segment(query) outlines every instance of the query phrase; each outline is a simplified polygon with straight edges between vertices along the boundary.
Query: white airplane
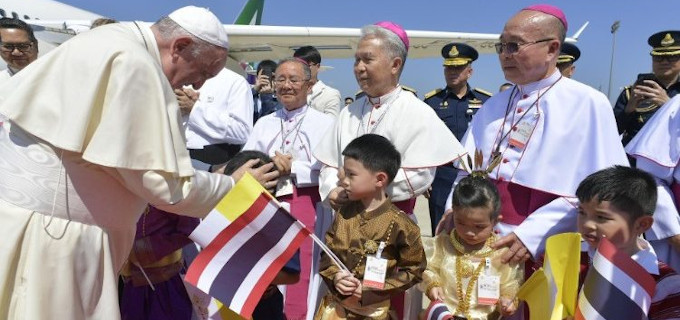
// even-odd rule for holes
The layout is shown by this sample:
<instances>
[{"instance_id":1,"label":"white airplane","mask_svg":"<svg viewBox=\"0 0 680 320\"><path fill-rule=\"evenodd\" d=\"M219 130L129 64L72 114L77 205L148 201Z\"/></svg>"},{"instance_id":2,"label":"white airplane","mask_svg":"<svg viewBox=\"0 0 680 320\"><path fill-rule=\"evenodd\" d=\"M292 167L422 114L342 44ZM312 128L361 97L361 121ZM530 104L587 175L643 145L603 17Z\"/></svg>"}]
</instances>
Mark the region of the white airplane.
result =
<instances>
[{"instance_id":1,"label":"white airplane","mask_svg":"<svg viewBox=\"0 0 680 320\"><path fill-rule=\"evenodd\" d=\"M235 23L224 25L229 37L231 58L239 62L253 62L268 59L279 59L290 56L299 46L310 45L315 46L324 58L350 58L354 55L360 34L359 28L300 27L259 25L264 0L248 0ZM0 16L16 17L24 20L33 26L39 41L47 42L52 46L60 44L78 33L89 29L91 21L103 16L52 0L0 0ZM494 44L498 40L500 34L406 30L410 40L409 58L420 58L439 57L441 48L449 42L463 42L476 48L480 54L495 53ZM565 41L575 42L588 24L587 22Z\"/></svg>"}]
</instances>

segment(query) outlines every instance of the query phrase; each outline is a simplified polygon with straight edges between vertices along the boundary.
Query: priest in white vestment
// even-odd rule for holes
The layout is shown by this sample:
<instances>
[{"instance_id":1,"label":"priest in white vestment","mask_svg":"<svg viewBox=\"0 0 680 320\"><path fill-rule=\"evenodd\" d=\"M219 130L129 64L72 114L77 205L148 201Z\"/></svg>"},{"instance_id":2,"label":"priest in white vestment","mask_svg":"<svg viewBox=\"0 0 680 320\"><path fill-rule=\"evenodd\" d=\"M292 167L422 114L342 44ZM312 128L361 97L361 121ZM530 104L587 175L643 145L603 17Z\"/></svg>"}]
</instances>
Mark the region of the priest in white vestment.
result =
<instances>
[{"instance_id":1,"label":"priest in white vestment","mask_svg":"<svg viewBox=\"0 0 680 320\"><path fill-rule=\"evenodd\" d=\"M313 157L312 152L326 132L331 128L334 122L333 116L321 112L307 105L307 94L311 88L311 67L303 60L295 58L288 58L279 62L274 79L277 97L283 108L259 119L243 149L260 151L269 155L277 165L281 176L276 192L277 200L288 204L290 213L321 238L325 235L326 227L330 224L332 217L329 211L324 211L320 201L318 187L321 164ZM300 247L300 279L298 283L286 286L284 311L288 319L303 319L313 315L317 301L317 292L321 281L313 281L318 272L319 248L308 236Z\"/></svg>"},{"instance_id":2,"label":"priest in white vestment","mask_svg":"<svg viewBox=\"0 0 680 320\"><path fill-rule=\"evenodd\" d=\"M657 179L658 187L658 198L652 228L645 233L645 239L649 241L657 255L659 260L665 262L675 270L680 270L680 218L679 214L680 200L680 96L676 96L664 104L626 147L626 152L631 156L636 158L636 167L651 174Z\"/></svg>"},{"instance_id":3,"label":"priest in white vestment","mask_svg":"<svg viewBox=\"0 0 680 320\"><path fill-rule=\"evenodd\" d=\"M152 26L140 23L106 25L75 37L27 67L0 88L0 112L9 118L0 129L0 233L3 237L0 247L0 319L120 319L117 285L118 273L130 250L135 233L135 224L149 202L161 210L201 217L208 213L245 171L245 166L231 177L204 172L196 172L192 169L180 123L181 119L173 89L188 85L199 87L222 69L227 58L227 36L219 20L205 8L185 7L172 13ZM272 178L258 169L254 173L262 181Z\"/></svg>"},{"instance_id":4,"label":"priest in white vestment","mask_svg":"<svg viewBox=\"0 0 680 320\"><path fill-rule=\"evenodd\" d=\"M379 134L390 140L400 153L402 166L388 189L389 196L397 206L408 214L412 214L416 197L426 191L433 181L436 167L455 160L465 153L461 145L429 106L409 92L405 92L398 83L408 51L408 37L402 28L388 21L364 27L355 56L354 74L360 87L367 94L347 107L342 109L333 129L328 132L314 152L314 156L325 165L321 171L320 191L322 199L329 202L332 206L348 200L342 188L338 186L338 168L342 167L342 151L348 143L358 136L369 133Z\"/></svg>"},{"instance_id":5,"label":"priest in white vestment","mask_svg":"<svg viewBox=\"0 0 680 320\"><path fill-rule=\"evenodd\" d=\"M603 94L588 86L563 76L555 66L567 27L566 18L560 9L549 5L535 5L523 9L507 22L496 47L505 78L516 85L512 88L499 93L487 100L473 119L462 141L469 153L479 149L484 155L482 168L487 168L494 158L499 164L488 174L498 188L501 199L501 221L496 227L504 237L496 241L496 247L507 246L511 248L503 260L523 261L531 257L537 258L544 250L546 239L551 235L563 232L576 232L576 203L575 192L579 183L590 173L615 165L628 165L608 99ZM450 196L446 208L451 209ZM467 173L461 170L458 179Z\"/></svg>"},{"instance_id":6,"label":"priest in white vestment","mask_svg":"<svg viewBox=\"0 0 680 320\"><path fill-rule=\"evenodd\" d=\"M401 167L387 191L392 202L407 214L412 215L416 197L426 191L433 181L436 167L454 161L465 154L465 150L451 132L430 107L410 92L404 91L398 82L407 56L409 41L405 30L391 22L380 22L363 28L355 56L354 74L359 85L366 94L347 107L342 109L337 118L335 125L326 135L314 151L314 155L323 165L320 175L320 190L321 198L335 208L348 201L347 195L342 187L338 186L338 173L343 164L342 150L355 138L368 133L372 133L382 135L393 143L401 156ZM420 309L420 293L413 288L407 292L404 300L399 297L392 300L392 306L399 315L399 319L415 319Z\"/></svg>"}]
</instances>

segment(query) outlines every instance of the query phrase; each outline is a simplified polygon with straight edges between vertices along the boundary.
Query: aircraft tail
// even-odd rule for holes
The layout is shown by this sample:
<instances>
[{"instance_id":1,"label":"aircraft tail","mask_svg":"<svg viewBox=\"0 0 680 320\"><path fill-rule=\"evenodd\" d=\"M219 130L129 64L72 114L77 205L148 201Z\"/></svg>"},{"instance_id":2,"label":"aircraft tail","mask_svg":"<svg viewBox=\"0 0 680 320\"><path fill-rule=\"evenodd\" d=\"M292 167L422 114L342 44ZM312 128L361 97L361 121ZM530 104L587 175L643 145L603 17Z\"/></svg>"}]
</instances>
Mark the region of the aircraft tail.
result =
<instances>
[{"instance_id":1,"label":"aircraft tail","mask_svg":"<svg viewBox=\"0 0 680 320\"><path fill-rule=\"evenodd\" d=\"M240 25L261 25L262 13L264 4L264 0L248 0L241 11L241 12L234 22L233 24Z\"/></svg>"}]
</instances>

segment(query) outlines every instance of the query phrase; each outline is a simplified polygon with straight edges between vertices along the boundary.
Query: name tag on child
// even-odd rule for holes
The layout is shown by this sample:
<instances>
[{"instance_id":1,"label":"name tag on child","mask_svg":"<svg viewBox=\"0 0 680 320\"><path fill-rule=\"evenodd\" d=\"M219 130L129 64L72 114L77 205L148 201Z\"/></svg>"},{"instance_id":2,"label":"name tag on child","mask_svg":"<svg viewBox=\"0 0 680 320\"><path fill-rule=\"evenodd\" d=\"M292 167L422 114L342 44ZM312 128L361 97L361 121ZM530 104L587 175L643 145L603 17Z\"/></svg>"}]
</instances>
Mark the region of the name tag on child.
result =
<instances>
[{"instance_id":1,"label":"name tag on child","mask_svg":"<svg viewBox=\"0 0 680 320\"><path fill-rule=\"evenodd\" d=\"M275 196L278 197L293 194L293 185L292 178L289 176L284 178L280 178L277 183L276 194Z\"/></svg>"},{"instance_id":2,"label":"name tag on child","mask_svg":"<svg viewBox=\"0 0 680 320\"><path fill-rule=\"evenodd\" d=\"M531 135L534 128L534 123L530 120L522 120L519 124L515 125L516 130L512 131L509 138L509 144L520 149L524 149Z\"/></svg>"},{"instance_id":3,"label":"name tag on child","mask_svg":"<svg viewBox=\"0 0 680 320\"><path fill-rule=\"evenodd\" d=\"M478 299L477 303L481 305L494 305L498 302L500 295L500 276L489 275L490 259L486 257L486 274L480 275L478 279Z\"/></svg>"},{"instance_id":4,"label":"name tag on child","mask_svg":"<svg viewBox=\"0 0 680 320\"><path fill-rule=\"evenodd\" d=\"M375 256L367 255L367 259L366 266L364 273L363 284L362 282L363 287L373 288L375 289L382 290L384 287L387 268L387 259L380 258L385 245L385 241L381 241L380 245L377 251Z\"/></svg>"}]
</instances>

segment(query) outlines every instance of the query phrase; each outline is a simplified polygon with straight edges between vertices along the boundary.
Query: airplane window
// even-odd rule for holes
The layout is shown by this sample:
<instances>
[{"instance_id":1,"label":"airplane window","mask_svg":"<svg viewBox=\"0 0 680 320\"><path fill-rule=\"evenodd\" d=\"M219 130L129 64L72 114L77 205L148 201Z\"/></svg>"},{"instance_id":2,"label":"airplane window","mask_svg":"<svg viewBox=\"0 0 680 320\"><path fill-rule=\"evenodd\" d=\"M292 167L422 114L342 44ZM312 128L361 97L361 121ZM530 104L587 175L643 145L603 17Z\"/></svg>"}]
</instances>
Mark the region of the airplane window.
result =
<instances>
[{"instance_id":1,"label":"airplane window","mask_svg":"<svg viewBox=\"0 0 680 320\"><path fill-rule=\"evenodd\" d=\"M0 14L2 17L6 17L6 13L4 9L0 9Z\"/></svg>"},{"instance_id":2,"label":"airplane window","mask_svg":"<svg viewBox=\"0 0 680 320\"><path fill-rule=\"evenodd\" d=\"M24 19L29 19L31 18L27 15L24 15Z\"/></svg>"},{"instance_id":3,"label":"airplane window","mask_svg":"<svg viewBox=\"0 0 680 320\"><path fill-rule=\"evenodd\" d=\"M16 19L19 19L19 15L15 12L12 12L12 17Z\"/></svg>"}]
</instances>

